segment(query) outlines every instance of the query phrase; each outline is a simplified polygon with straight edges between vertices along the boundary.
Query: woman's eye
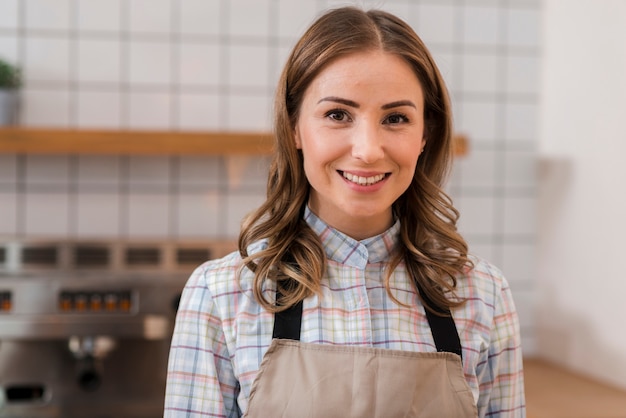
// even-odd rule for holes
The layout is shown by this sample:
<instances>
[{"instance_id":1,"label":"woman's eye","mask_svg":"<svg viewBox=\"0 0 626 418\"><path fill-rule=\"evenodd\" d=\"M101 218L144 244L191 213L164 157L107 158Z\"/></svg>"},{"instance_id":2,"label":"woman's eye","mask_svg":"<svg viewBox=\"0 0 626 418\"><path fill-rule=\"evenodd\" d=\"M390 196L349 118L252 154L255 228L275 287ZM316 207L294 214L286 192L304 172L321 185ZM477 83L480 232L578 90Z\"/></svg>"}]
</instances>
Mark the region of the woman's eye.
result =
<instances>
[{"instance_id":1,"label":"woman's eye","mask_svg":"<svg viewBox=\"0 0 626 418\"><path fill-rule=\"evenodd\" d=\"M328 112L324 115L334 121L341 122L349 121L349 115L343 110L339 109L335 109Z\"/></svg>"},{"instance_id":2,"label":"woman's eye","mask_svg":"<svg viewBox=\"0 0 626 418\"><path fill-rule=\"evenodd\" d=\"M397 113L399 114L392 114L388 116L384 122L384 123L389 124L399 124L408 122L408 118L403 114L401 114Z\"/></svg>"}]
</instances>

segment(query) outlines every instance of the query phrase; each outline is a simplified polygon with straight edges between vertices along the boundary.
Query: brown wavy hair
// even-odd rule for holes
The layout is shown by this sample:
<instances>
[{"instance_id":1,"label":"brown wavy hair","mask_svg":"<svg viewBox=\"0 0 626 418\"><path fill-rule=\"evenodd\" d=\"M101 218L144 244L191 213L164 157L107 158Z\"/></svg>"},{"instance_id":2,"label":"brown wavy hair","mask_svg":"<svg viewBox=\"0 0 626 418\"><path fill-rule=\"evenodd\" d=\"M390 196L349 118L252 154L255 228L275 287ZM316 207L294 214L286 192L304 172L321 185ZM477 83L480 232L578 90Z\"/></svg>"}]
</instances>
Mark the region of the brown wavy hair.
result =
<instances>
[{"instance_id":1,"label":"brown wavy hair","mask_svg":"<svg viewBox=\"0 0 626 418\"><path fill-rule=\"evenodd\" d=\"M473 265L467 256L467 244L457 231L456 224L459 214L442 188L451 165L451 112L447 90L442 77L425 45L408 24L391 14L378 10L364 11L354 7L344 7L326 12L313 23L296 44L285 65L276 91L274 115L275 152L270 166L266 201L244 221L238 243L244 266L254 272L253 295L266 310L273 312L281 311L311 295L320 293L320 282L325 272L325 253L320 240L303 218L311 187L304 173L302 153L295 146L294 131L305 92L316 76L330 63L340 57L353 53L371 50L381 50L402 57L417 75L424 93L425 149L418 160L412 183L394 203L392 209L401 224L401 245L397 245L386 269L385 285L390 296L399 304L398 300L391 292L389 282L393 270L403 261L416 289L421 291L422 302L431 310L439 312L461 305L464 301L455 295L457 277ZM276 281L282 295L279 304L267 300L263 294L265 280ZM261 239L268 239L268 246L260 252L248 255L247 246Z\"/></svg>"}]
</instances>

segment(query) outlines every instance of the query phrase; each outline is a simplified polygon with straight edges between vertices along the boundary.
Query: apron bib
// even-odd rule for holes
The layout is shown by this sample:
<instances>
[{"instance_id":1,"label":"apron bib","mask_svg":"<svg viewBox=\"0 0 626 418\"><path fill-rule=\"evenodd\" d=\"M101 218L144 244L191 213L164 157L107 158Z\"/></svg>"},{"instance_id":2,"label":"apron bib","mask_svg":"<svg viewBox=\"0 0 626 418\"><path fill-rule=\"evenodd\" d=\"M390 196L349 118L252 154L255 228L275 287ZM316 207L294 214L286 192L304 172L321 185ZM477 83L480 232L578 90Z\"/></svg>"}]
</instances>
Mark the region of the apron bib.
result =
<instances>
[{"instance_id":1,"label":"apron bib","mask_svg":"<svg viewBox=\"0 0 626 418\"><path fill-rule=\"evenodd\" d=\"M252 385L248 409L243 416L249 418L362 418L385 418L406 417L435 418L474 418L478 416L472 392L463 375L460 340L453 320L448 310L447 316L439 316L426 309L426 313L437 348L437 353L412 352L368 347L340 346L303 343L299 341L302 311L302 302L291 308L276 314L272 341L262 360L259 371Z\"/></svg>"}]
</instances>

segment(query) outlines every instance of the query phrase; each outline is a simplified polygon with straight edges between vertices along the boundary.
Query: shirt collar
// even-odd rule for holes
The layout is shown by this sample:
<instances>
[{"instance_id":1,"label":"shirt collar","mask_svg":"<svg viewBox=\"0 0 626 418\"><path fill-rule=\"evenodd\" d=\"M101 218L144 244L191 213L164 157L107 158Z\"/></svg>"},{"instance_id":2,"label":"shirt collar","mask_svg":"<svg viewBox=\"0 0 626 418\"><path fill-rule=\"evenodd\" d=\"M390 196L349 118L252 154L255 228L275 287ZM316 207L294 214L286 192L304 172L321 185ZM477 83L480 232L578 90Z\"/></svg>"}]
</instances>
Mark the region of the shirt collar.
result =
<instances>
[{"instance_id":1,"label":"shirt collar","mask_svg":"<svg viewBox=\"0 0 626 418\"><path fill-rule=\"evenodd\" d=\"M358 241L339 231L329 226L309 209L307 205L305 209L304 219L307 223L320 238L328 259L353 267L364 269L368 263L378 263L388 260L395 245L399 240L400 224L399 219L386 231L381 234L359 241Z\"/></svg>"}]
</instances>

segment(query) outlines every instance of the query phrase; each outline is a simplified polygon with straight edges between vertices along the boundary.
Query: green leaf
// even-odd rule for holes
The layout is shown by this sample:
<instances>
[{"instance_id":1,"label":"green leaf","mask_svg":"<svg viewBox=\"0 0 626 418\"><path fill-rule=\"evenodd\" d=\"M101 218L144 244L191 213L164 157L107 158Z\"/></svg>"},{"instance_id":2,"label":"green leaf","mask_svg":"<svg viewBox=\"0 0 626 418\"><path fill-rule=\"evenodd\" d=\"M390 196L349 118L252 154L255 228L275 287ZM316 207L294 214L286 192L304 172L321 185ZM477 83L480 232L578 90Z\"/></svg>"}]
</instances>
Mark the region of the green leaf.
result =
<instances>
[{"instance_id":1,"label":"green leaf","mask_svg":"<svg viewBox=\"0 0 626 418\"><path fill-rule=\"evenodd\" d=\"M0 88L7 89L15 89L21 87L21 72L20 68L0 58Z\"/></svg>"}]
</instances>

